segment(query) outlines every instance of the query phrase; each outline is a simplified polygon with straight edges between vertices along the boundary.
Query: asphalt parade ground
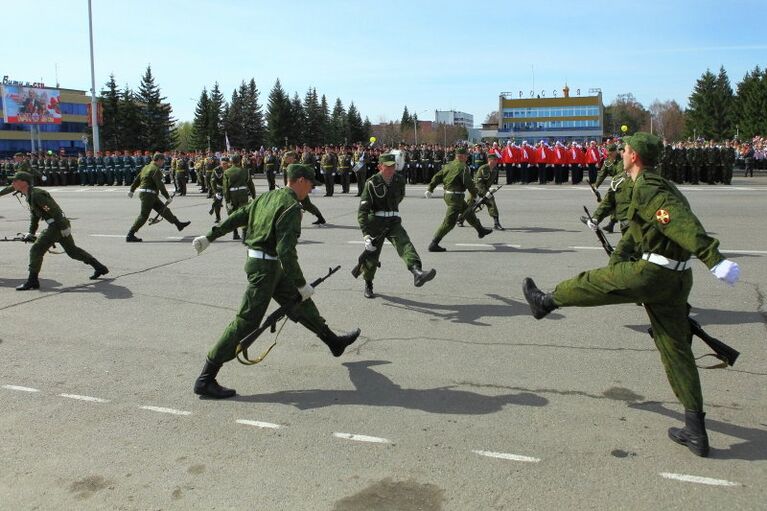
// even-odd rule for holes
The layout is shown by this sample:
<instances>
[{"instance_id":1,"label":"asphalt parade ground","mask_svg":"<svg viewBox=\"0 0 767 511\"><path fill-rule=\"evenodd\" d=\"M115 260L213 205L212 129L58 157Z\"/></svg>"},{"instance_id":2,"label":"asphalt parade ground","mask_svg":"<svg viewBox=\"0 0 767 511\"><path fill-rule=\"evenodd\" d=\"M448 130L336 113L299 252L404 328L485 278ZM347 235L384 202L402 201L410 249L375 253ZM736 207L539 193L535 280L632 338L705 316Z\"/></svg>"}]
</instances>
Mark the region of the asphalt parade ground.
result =
<instances>
[{"instance_id":1,"label":"asphalt parade ground","mask_svg":"<svg viewBox=\"0 0 767 511\"><path fill-rule=\"evenodd\" d=\"M199 400L191 391L208 351L238 309L245 285L243 244L223 238L198 257L190 241L210 228L209 201L191 184L189 196L175 198L171 210L192 225L180 233L165 221L138 231L144 243L128 244L123 240L140 207L126 197L127 187L48 188L71 221L75 242L110 267L108 278L90 282L90 268L63 255L46 254L38 291L16 292L26 278L29 244L0 243L0 509L59 509L428 510L595 509L763 509L767 498L767 179L736 177L732 186L680 186L706 229L721 241L721 251L741 266L741 280L734 288L717 281L699 261L693 266L692 314L710 334L742 352L733 368L700 370L712 456L703 460L667 438L667 428L682 424L684 414L666 379L643 308L634 305L561 309L540 321L533 320L522 294L521 279L531 275L544 291L583 270L605 265L607 258L593 233L579 221L583 205L597 207L587 185L508 185L496 194L504 230L479 240L471 227L455 228L441 243L449 251L436 255L425 250L446 209L440 187L431 200L423 199L424 185L409 186L400 214L426 268L437 268L437 278L419 289L391 245L384 248L372 301L363 297L363 282L349 275L364 244L356 220L357 199L351 194L324 198L320 189L311 197L329 222L317 228L305 214L298 252L304 273L310 281L338 264L343 268L315 290L314 301L334 331L362 328L362 336L341 358L334 358L317 337L288 320L271 354L257 367L226 363L217 380L239 394L225 401ZM0 199L0 237L28 231L28 212L12 196ZM251 354L265 348L274 335L267 332L251 349ZM696 356L707 353L701 340L692 341ZM486 227L493 223L484 210L478 215ZM258 178L257 192L265 192L265 182ZM614 245L620 235L607 234Z\"/></svg>"}]
</instances>

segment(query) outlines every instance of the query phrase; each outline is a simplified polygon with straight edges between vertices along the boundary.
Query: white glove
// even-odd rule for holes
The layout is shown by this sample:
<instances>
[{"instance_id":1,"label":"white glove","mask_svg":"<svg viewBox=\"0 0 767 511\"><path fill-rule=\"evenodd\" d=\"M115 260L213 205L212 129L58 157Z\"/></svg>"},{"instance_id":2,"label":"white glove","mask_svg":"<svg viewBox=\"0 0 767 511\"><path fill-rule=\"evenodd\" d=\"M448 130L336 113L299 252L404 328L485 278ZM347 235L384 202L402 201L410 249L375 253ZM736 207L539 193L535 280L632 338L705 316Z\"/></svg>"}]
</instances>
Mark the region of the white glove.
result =
<instances>
[{"instance_id":1,"label":"white glove","mask_svg":"<svg viewBox=\"0 0 767 511\"><path fill-rule=\"evenodd\" d=\"M70 227L61 231L61 236L63 237L67 237L71 236L71 227Z\"/></svg>"},{"instance_id":2,"label":"white glove","mask_svg":"<svg viewBox=\"0 0 767 511\"><path fill-rule=\"evenodd\" d=\"M485 198L490 199L494 196L493 195L489 190L484 196Z\"/></svg>"},{"instance_id":3,"label":"white glove","mask_svg":"<svg viewBox=\"0 0 767 511\"><path fill-rule=\"evenodd\" d=\"M427 190L427 191L424 192L424 197L428 199L430 199L432 196L432 192L431 192Z\"/></svg>"},{"instance_id":4,"label":"white glove","mask_svg":"<svg viewBox=\"0 0 767 511\"><path fill-rule=\"evenodd\" d=\"M21 239L26 242L29 241L34 241L36 240L36 236L34 234L28 233L24 233Z\"/></svg>"},{"instance_id":5,"label":"white glove","mask_svg":"<svg viewBox=\"0 0 767 511\"><path fill-rule=\"evenodd\" d=\"M587 220L586 224L593 232L597 232L599 226L590 219L588 220Z\"/></svg>"},{"instance_id":6,"label":"white glove","mask_svg":"<svg viewBox=\"0 0 767 511\"><path fill-rule=\"evenodd\" d=\"M222 194L218 193L214 195L217 200L222 200L223 198Z\"/></svg>"},{"instance_id":7,"label":"white glove","mask_svg":"<svg viewBox=\"0 0 767 511\"><path fill-rule=\"evenodd\" d=\"M129 191L127 195L129 199L133 198L134 194L134 192L130 191Z\"/></svg>"},{"instance_id":8,"label":"white glove","mask_svg":"<svg viewBox=\"0 0 767 511\"><path fill-rule=\"evenodd\" d=\"M45 175L42 176L42 181L44 182L48 180L47 176Z\"/></svg>"},{"instance_id":9,"label":"white glove","mask_svg":"<svg viewBox=\"0 0 767 511\"><path fill-rule=\"evenodd\" d=\"M166 201L166 205L169 205L173 200L173 196L170 196Z\"/></svg>"},{"instance_id":10,"label":"white glove","mask_svg":"<svg viewBox=\"0 0 767 511\"><path fill-rule=\"evenodd\" d=\"M723 281L732 286L739 280L740 274L740 269L737 263L727 259L725 259L712 268L711 271L718 279Z\"/></svg>"},{"instance_id":11,"label":"white glove","mask_svg":"<svg viewBox=\"0 0 767 511\"><path fill-rule=\"evenodd\" d=\"M208 248L211 242L207 238L206 236L195 237L192 243L193 247L197 252L198 255L202 253L206 249Z\"/></svg>"},{"instance_id":12,"label":"white glove","mask_svg":"<svg viewBox=\"0 0 767 511\"><path fill-rule=\"evenodd\" d=\"M373 239L370 235L366 235L363 239L364 240L365 250L369 252L374 252L376 249L375 245L374 247Z\"/></svg>"},{"instance_id":13,"label":"white glove","mask_svg":"<svg viewBox=\"0 0 767 511\"><path fill-rule=\"evenodd\" d=\"M310 298L314 293L314 288L308 283L302 287L298 287L298 291L301 296L303 302L304 301Z\"/></svg>"}]
</instances>

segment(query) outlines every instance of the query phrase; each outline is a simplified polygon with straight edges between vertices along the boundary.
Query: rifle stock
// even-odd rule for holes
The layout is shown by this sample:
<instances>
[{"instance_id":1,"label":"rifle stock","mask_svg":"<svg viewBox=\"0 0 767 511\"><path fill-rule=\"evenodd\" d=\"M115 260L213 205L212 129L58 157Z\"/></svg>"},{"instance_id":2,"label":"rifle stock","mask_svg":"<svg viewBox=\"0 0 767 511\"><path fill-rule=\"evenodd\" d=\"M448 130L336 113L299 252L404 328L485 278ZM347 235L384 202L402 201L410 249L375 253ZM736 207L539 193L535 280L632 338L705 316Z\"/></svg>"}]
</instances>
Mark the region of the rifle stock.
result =
<instances>
[{"instance_id":1,"label":"rifle stock","mask_svg":"<svg viewBox=\"0 0 767 511\"><path fill-rule=\"evenodd\" d=\"M465 221L466 216L471 212L475 212L480 210L484 205L488 203L489 198L483 195L482 197L475 201L473 205L464 209L464 210L459 216L457 222L461 223ZM492 198L496 192L501 189L505 185L500 185L493 189L489 192Z\"/></svg>"}]
</instances>

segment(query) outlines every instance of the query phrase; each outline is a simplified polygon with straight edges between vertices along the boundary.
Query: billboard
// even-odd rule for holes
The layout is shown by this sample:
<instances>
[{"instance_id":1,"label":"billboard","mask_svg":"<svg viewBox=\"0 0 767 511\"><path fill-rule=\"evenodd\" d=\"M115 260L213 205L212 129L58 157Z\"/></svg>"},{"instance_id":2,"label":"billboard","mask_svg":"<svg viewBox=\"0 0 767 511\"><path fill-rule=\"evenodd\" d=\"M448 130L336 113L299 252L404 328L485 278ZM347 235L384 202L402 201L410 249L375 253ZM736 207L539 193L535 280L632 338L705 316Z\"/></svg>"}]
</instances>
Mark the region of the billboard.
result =
<instances>
[{"instance_id":1,"label":"billboard","mask_svg":"<svg viewBox=\"0 0 767 511\"><path fill-rule=\"evenodd\" d=\"M2 85L2 103L5 123L16 124L62 124L62 115L60 109L60 91L56 89L50 89L34 87L28 87L13 85Z\"/></svg>"}]
</instances>

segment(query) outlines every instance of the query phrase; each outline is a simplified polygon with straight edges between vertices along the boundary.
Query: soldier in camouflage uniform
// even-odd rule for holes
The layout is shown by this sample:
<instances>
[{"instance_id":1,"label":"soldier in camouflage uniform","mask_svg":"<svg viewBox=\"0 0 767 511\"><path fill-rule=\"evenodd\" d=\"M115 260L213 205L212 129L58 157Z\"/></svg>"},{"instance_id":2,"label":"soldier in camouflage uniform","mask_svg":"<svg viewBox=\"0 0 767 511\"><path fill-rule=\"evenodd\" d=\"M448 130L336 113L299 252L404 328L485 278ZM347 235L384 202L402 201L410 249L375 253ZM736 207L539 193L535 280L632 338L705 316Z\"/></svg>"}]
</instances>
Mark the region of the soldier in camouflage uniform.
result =
<instances>
[{"instance_id":1,"label":"soldier in camouflage uniform","mask_svg":"<svg viewBox=\"0 0 767 511\"><path fill-rule=\"evenodd\" d=\"M584 272L576 277L559 283L552 293L542 293L530 278L525 279L522 290L535 318L541 319L557 308L575 306L586 307L615 304L643 303L650 319L654 339L673 391L685 408L685 428L670 428L669 436L673 441L686 446L697 456L708 456L709 446L704 421L703 402L699 376L692 351L687 299L692 288L691 254L695 256L711 270L715 277L731 285L738 280L740 272L738 264L724 258L718 249L719 241L709 236L691 210L688 202L675 186L655 173L644 170L656 162L661 152L660 139L648 133L639 132L624 139L624 167L635 184L628 213L629 228L616 249L617 257L613 257L607 267Z\"/></svg>"},{"instance_id":2,"label":"soldier in camouflage uniform","mask_svg":"<svg viewBox=\"0 0 767 511\"><path fill-rule=\"evenodd\" d=\"M498 172L497 163L498 165L498 156L494 153L487 154L487 163L479 167L474 176L474 181L477 194L469 192L467 203L467 207L473 207L475 201L477 196L481 197L488 195L491 190L493 185L497 182ZM499 212L496 203L495 198L491 195L486 204L487 210L494 222L494 229L500 231L504 230L499 221Z\"/></svg>"},{"instance_id":3,"label":"soldier in camouflage uniform","mask_svg":"<svg viewBox=\"0 0 767 511\"><path fill-rule=\"evenodd\" d=\"M336 170L336 158L331 147L327 146L321 159L320 164L326 191L324 197L332 197L334 193L335 178ZM302 164L310 164L302 158Z\"/></svg>"},{"instance_id":4,"label":"soldier in camouflage uniform","mask_svg":"<svg viewBox=\"0 0 767 511\"><path fill-rule=\"evenodd\" d=\"M269 191L276 189L276 181L275 177L278 169L278 160L271 149L268 149L264 157L264 169L266 177L268 183L268 187Z\"/></svg>"},{"instance_id":5,"label":"soldier in camouflage uniform","mask_svg":"<svg viewBox=\"0 0 767 511\"><path fill-rule=\"evenodd\" d=\"M311 224L316 225L323 225L327 223L322 214L319 210L311 201L308 195L300 201L304 212L308 212L316 217L316 220ZM287 184L287 167L291 164L295 163L297 159L297 154L293 151L287 151L283 156L282 165L284 169L283 171Z\"/></svg>"},{"instance_id":6,"label":"soldier in camouflage uniform","mask_svg":"<svg viewBox=\"0 0 767 511\"><path fill-rule=\"evenodd\" d=\"M438 244L455 226L458 218L468 207L464 199L467 190L477 196L477 191L466 163L468 156L467 148L459 147L456 151L456 159L444 166L440 172L436 174L429 184L425 194L425 198L431 198L433 192L437 185L442 184L445 190L444 199L447 209L443 222L434 234L433 239L428 249L431 252L443 252L447 250ZM473 212L469 210L464 219L477 230L480 239L494 231L484 228Z\"/></svg>"},{"instance_id":7,"label":"soldier in camouflage uniform","mask_svg":"<svg viewBox=\"0 0 767 511\"><path fill-rule=\"evenodd\" d=\"M248 334L258 327L272 299L284 306L296 304L288 313L289 317L317 335L329 348L334 357L338 357L360 336L359 328L347 335L339 335L330 330L311 298L314 290L305 278L299 264L296 248L301 228L301 202L317 183L312 168L299 164L290 164L287 169L288 185L284 188L267 192L246 206L237 210L219 226L214 226L207 235L195 238L193 245L198 254L207 248L211 242L242 226L248 233L245 243L248 248L248 257L245 267L248 277L248 284L237 315L224 331L216 344L209 352L203 370L194 385L194 392L201 396L217 399L232 397L237 393L218 384L216 377L223 364L235 358L239 342Z\"/></svg>"},{"instance_id":8,"label":"soldier in camouflage uniform","mask_svg":"<svg viewBox=\"0 0 767 511\"><path fill-rule=\"evenodd\" d=\"M256 198L256 193L254 185L247 171L241 167L242 162L242 158L240 154L234 154L231 158L231 166L225 165L222 188L228 216L238 209L248 204L248 197ZM238 240L240 237L236 227L233 232L233 239ZM247 238L247 232L243 232L243 238ZM222 167L224 162L222 157Z\"/></svg>"},{"instance_id":9,"label":"soldier in camouflage uniform","mask_svg":"<svg viewBox=\"0 0 767 511\"><path fill-rule=\"evenodd\" d=\"M141 238L136 237L135 233L146 223L152 210L157 212L170 223L175 225L179 232L189 225L190 221L182 222L178 220L168 207L172 200L166 189L162 179L162 167L166 157L161 153L155 153L150 164L146 165L134 180L127 197L132 198L135 191L139 192L141 207L140 213L126 236L126 242L142 242ZM167 200L164 204L157 195L162 194Z\"/></svg>"},{"instance_id":10,"label":"soldier in camouflage uniform","mask_svg":"<svg viewBox=\"0 0 767 511\"><path fill-rule=\"evenodd\" d=\"M342 193L346 194L349 193L350 187L350 177L352 165L352 156L348 147L345 147L339 150L338 161L337 159L339 177L342 189Z\"/></svg>"},{"instance_id":11,"label":"soldier in camouflage uniform","mask_svg":"<svg viewBox=\"0 0 767 511\"><path fill-rule=\"evenodd\" d=\"M17 287L18 292L33 289L39 289L40 285L38 278L44 256L55 243L59 243L70 258L84 262L94 268L94 273L90 278L94 280L110 272L107 268L86 251L76 246L71 233L71 225L56 202L46 190L31 186L34 178L27 172L17 172L13 177L11 186L25 197L29 206L31 217L29 232L23 236L25 241L35 241L30 249L29 268L29 274L26 282ZM47 227L39 237L34 237L41 219L46 223Z\"/></svg>"}]
</instances>

